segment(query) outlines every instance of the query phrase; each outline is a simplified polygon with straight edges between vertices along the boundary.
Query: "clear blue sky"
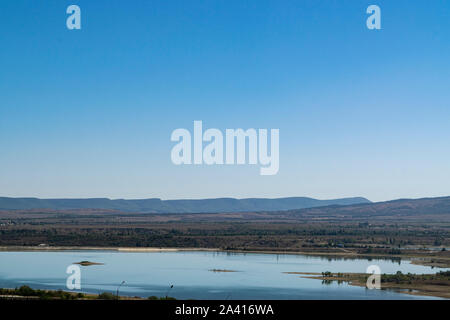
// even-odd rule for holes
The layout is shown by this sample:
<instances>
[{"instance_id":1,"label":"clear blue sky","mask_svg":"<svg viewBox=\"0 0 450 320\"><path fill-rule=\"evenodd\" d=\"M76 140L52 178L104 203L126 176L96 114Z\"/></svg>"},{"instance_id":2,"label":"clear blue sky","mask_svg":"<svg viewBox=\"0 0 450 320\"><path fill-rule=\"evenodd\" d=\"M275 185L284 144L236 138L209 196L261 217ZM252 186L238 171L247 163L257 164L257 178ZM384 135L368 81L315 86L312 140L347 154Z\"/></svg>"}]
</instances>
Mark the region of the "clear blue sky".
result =
<instances>
[{"instance_id":1,"label":"clear blue sky","mask_svg":"<svg viewBox=\"0 0 450 320\"><path fill-rule=\"evenodd\" d=\"M319 198L364 196L372 200L445 195L450 195L450 1L372 1L188 0L173 1L1 0L0 8L0 195L48 197L175 198L309 196ZM280 128L280 170L276 176L259 176L259 166L174 166L170 160L170 133L177 128L192 128L193 120L202 120L205 128ZM366 28L366 9L371 3L381 6L382 30L372 31ZM82 12L82 30L66 29L66 7L71 4L80 5Z\"/></svg>"}]
</instances>

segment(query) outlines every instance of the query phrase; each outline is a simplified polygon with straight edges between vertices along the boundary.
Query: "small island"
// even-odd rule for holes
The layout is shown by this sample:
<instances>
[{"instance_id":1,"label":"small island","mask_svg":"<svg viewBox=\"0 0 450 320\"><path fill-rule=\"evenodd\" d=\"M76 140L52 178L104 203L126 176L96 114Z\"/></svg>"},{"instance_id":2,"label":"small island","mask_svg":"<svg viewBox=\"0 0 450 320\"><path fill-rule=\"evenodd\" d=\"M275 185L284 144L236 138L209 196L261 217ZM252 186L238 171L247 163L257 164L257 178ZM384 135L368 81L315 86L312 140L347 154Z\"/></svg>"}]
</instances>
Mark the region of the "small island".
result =
<instances>
[{"instance_id":1,"label":"small island","mask_svg":"<svg viewBox=\"0 0 450 320\"><path fill-rule=\"evenodd\" d=\"M88 261L84 260L85 261L76 262L73 264L78 264L84 266L100 265L103 265L103 263L100 263Z\"/></svg>"},{"instance_id":2,"label":"small island","mask_svg":"<svg viewBox=\"0 0 450 320\"><path fill-rule=\"evenodd\" d=\"M238 272L234 270L221 269L211 269L208 271L217 272Z\"/></svg>"}]
</instances>

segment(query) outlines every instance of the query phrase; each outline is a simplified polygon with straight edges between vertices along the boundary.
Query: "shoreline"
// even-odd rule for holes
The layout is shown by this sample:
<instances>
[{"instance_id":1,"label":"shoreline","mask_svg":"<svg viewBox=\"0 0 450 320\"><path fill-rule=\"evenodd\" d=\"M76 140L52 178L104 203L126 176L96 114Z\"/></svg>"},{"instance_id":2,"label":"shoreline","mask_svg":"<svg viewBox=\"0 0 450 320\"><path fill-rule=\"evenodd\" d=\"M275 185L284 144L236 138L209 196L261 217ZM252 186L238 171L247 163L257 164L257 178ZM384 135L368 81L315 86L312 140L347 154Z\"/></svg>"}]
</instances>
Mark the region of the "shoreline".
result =
<instances>
[{"instance_id":1,"label":"shoreline","mask_svg":"<svg viewBox=\"0 0 450 320\"><path fill-rule=\"evenodd\" d=\"M449 287L438 284L414 283L391 283L381 282L381 289L376 290L390 290L398 293L419 296L428 296L446 299L450 299L450 291L444 289ZM283 272L286 274L297 275L302 278L334 282L344 282L351 286L366 287L366 279L370 274L358 273L344 273L338 274L334 273L325 276L321 273L311 272Z\"/></svg>"},{"instance_id":2,"label":"shoreline","mask_svg":"<svg viewBox=\"0 0 450 320\"><path fill-rule=\"evenodd\" d=\"M0 246L0 251L9 252L27 252L42 251L53 252L76 251L106 251L129 252L169 252L192 251L209 251L213 252L224 251L224 250L217 248L168 248L148 247L144 248L124 247L102 247L88 246L84 247L76 246Z\"/></svg>"},{"instance_id":3,"label":"shoreline","mask_svg":"<svg viewBox=\"0 0 450 320\"><path fill-rule=\"evenodd\" d=\"M0 300L53 300L111 300L175 300L175 298L166 296L167 297L159 297L155 296L143 297L134 296L114 295L113 293L105 292L96 294L94 293L81 292L66 290L44 289L34 289L26 285L16 288L0 288Z\"/></svg>"}]
</instances>

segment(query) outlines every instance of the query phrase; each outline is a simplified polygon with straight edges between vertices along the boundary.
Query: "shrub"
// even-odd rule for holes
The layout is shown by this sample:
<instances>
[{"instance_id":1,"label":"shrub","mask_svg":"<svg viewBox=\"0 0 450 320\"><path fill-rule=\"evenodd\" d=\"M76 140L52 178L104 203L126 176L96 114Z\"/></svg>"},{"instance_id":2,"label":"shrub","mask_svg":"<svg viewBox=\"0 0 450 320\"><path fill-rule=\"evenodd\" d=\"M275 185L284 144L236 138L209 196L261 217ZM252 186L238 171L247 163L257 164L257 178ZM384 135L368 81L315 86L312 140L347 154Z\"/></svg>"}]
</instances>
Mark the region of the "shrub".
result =
<instances>
[{"instance_id":1,"label":"shrub","mask_svg":"<svg viewBox=\"0 0 450 320\"><path fill-rule=\"evenodd\" d=\"M113 295L113 294L108 292L104 292L104 293L99 294L97 298L97 299L106 300L116 300L118 299L117 296Z\"/></svg>"}]
</instances>

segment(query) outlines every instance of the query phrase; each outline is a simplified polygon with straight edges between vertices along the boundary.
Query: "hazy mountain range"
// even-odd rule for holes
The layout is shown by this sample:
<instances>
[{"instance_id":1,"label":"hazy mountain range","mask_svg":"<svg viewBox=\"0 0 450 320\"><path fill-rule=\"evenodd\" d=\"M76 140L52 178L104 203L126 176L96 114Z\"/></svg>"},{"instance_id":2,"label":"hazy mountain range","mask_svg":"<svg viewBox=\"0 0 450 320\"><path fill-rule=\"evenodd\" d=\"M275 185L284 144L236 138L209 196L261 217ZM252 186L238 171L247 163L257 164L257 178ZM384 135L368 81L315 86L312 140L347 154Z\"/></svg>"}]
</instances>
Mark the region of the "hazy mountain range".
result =
<instances>
[{"instance_id":1,"label":"hazy mountain range","mask_svg":"<svg viewBox=\"0 0 450 320\"><path fill-rule=\"evenodd\" d=\"M115 210L124 212L167 213L213 213L236 212L261 211L274 211L300 209L336 205L343 206L341 205L363 204L372 203L368 199L361 197L346 198L327 200L321 200L305 197L296 197L269 199L267 198L249 198L245 199L225 198L190 200L162 200L158 198L133 200L100 198L74 199L50 199L28 198L18 198L0 197L0 210L18 210L41 209L63 210L74 209L100 209Z\"/></svg>"}]
</instances>

